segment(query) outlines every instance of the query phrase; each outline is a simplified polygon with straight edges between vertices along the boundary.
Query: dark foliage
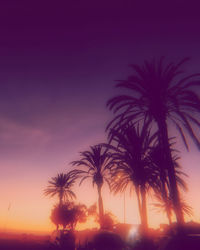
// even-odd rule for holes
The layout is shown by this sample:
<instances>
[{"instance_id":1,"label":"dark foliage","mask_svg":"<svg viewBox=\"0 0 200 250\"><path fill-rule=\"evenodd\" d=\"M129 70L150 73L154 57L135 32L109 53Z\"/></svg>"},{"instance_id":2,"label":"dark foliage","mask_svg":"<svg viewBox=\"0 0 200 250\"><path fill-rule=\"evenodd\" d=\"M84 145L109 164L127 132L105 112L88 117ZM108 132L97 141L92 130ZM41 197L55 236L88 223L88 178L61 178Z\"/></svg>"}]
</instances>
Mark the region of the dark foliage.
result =
<instances>
[{"instance_id":1,"label":"dark foliage","mask_svg":"<svg viewBox=\"0 0 200 250\"><path fill-rule=\"evenodd\" d=\"M103 201L101 192L104 181L105 183L106 181L109 185L108 174L108 167L110 164L110 159L111 161L110 155L107 149L106 149L101 145L98 145L90 147L90 151L85 151L80 153L81 157L81 159L77 161L73 161L72 164L73 166L80 167L72 171L72 172L76 177L81 179L80 184L81 185L83 181L84 181L89 178L93 180L92 181L93 185L96 185L98 193L98 204L99 210L100 224L102 227L102 223L104 212L103 205Z\"/></svg>"},{"instance_id":2,"label":"dark foliage","mask_svg":"<svg viewBox=\"0 0 200 250\"><path fill-rule=\"evenodd\" d=\"M79 222L81 223L86 222L87 216L86 211L87 213L87 209L85 205L77 204L79 205L72 203L74 202L68 202L68 203L56 205L52 211L51 215L51 219L53 223L57 226L58 229L59 225L62 225L63 229L67 228L69 230L74 230L77 223Z\"/></svg>"},{"instance_id":3,"label":"dark foliage","mask_svg":"<svg viewBox=\"0 0 200 250\"><path fill-rule=\"evenodd\" d=\"M54 196L58 196L60 204L62 204L63 200L65 202L71 199L75 199L76 197L75 193L72 190L75 180L76 179L72 173L68 172L67 174L61 173L56 176L57 177L52 177L50 181L47 183L49 183L48 187L44 190L44 194L47 196L53 197Z\"/></svg>"},{"instance_id":4,"label":"dark foliage","mask_svg":"<svg viewBox=\"0 0 200 250\"><path fill-rule=\"evenodd\" d=\"M149 124L154 123L157 127L159 144L162 151L162 159L164 167L163 171L167 171L167 175L169 179L170 188L170 194L172 198L174 211L178 222L183 223L184 219L180 203L180 199L175 175L175 171L169 145L168 124L172 123L178 131L187 149L188 147L185 132L189 134L198 147L200 149L200 143L199 139L195 133L194 128L200 127L200 122L199 118L200 110L200 99L194 89L200 87L199 74L180 77L183 72L181 68L188 59L184 59L177 63L171 63L164 65L164 61L162 57L158 62L154 61L151 62L145 61L143 66L131 65L134 71L134 73L125 80L121 80L116 86L129 92L127 94L115 96L107 102L108 107L116 114L113 120L109 123L107 128L113 128L118 131L123 126L131 121L135 123L135 124L143 122Z\"/></svg>"}]
</instances>

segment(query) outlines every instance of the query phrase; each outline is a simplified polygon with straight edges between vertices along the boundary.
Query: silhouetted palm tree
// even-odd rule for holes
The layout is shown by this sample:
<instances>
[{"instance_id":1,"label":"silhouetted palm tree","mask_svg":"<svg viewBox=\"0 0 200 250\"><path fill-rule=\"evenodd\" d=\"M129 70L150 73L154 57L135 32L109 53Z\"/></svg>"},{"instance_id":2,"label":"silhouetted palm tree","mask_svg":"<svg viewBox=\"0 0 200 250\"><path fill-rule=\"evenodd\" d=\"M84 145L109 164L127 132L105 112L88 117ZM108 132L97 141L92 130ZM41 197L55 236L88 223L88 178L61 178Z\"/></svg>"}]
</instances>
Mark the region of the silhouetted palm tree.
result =
<instances>
[{"instance_id":1,"label":"silhouetted palm tree","mask_svg":"<svg viewBox=\"0 0 200 250\"><path fill-rule=\"evenodd\" d=\"M80 153L81 157L81 159L77 161L73 161L72 164L74 166L82 167L85 169L76 169L72 172L78 177L76 178L81 178L80 185L81 185L83 181L91 177L93 184L97 186L98 196L99 215L100 221L100 226L102 227L103 216L104 214L102 195L101 192L104 181L106 181L109 185L108 176L107 178L108 171L108 167L110 163L110 154L109 154L107 149L103 148L104 147L100 145L90 146L90 151L85 151Z\"/></svg>"},{"instance_id":2,"label":"silhouetted palm tree","mask_svg":"<svg viewBox=\"0 0 200 250\"><path fill-rule=\"evenodd\" d=\"M155 207L160 208L160 211L164 211L166 214L168 218L169 222L170 225L171 223L172 210L174 210L172 198L171 199L170 186L169 179L167 173L167 169L164 169L165 165L163 163L162 150L158 143L157 145L153 146L152 148L149 157L150 157L152 162L154 163L158 173L159 179L157 183L159 183L156 190L155 195L155 196L158 201L158 203L154 203ZM175 142L174 143L174 138L172 138L168 141L171 141L169 145L170 147L171 154L175 172L175 176L179 194L181 189L184 191L188 191L187 185L183 177L188 177L181 169L181 167L178 161L180 158L177 153L179 153L177 149L176 151L173 146L174 146ZM189 208L186 212L188 206L187 205L183 200L180 200L181 209L184 213L189 214Z\"/></svg>"},{"instance_id":3,"label":"silhouetted palm tree","mask_svg":"<svg viewBox=\"0 0 200 250\"><path fill-rule=\"evenodd\" d=\"M153 203L153 205L156 209L159 212L166 213L169 223L170 225L172 222L172 218L171 220L173 209L173 204L172 200L168 195L167 199L163 200L161 193L156 193L155 197L157 201L156 203ZM180 200L181 206L181 210L182 208L183 213L189 216L191 216L193 214L192 209L192 207L188 205L186 201L182 199Z\"/></svg>"},{"instance_id":4,"label":"silhouetted palm tree","mask_svg":"<svg viewBox=\"0 0 200 250\"><path fill-rule=\"evenodd\" d=\"M75 182L76 178L71 172L66 173L68 174L61 173L56 176L57 177L52 177L50 181L48 181L49 185L47 187L44 191L44 194L47 196L53 197L54 196L58 196L59 198L59 204L62 205L63 201L65 202L71 199L75 199L76 197L75 193L72 190L72 188Z\"/></svg>"},{"instance_id":5,"label":"silhouetted palm tree","mask_svg":"<svg viewBox=\"0 0 200 250\"><path fill-rule=\"evenodd\" d=\"M158 172L156 172L155 168L149 157L149 151L151 150L151 146L155 139L155 135L151 136L149 131L145 125L140 129L138 125L136 129L132 124L130 124L125 126L119 130L111 129L110 134L111 145L106 146L114 151L112 155L113 160L110 168L112 175L111 189L116 193L119 192L124 192L126 188L130 185L131 189L134 188L136 193L141 221L141 224L144 231L146 231L148 226L147 216L146 193L150 187L157 188L157 184Z\"/></svg>"},{"instance_id":6,"label":"silhouetted palm tree","mask_svg":"<svg viewBox=\"0 0 200 250\"><path fill-rule=\"evenodd\" d=\"M150 157L152 162L155 164L155 168L157 169L159 179L158 182L159 183L158 188L156 191L156 195L155 195L160 202L161 199L163 200L162 205L165 204L165 209L167 216L170 222L172 210L171 212L171 210L173 206L170 191L170 186L169 179L167 173L167 169L164 169L165 165L163 164L163 160L161 147L158 144L153 147L152 148L149 157ZM178 151L173 148L173 147L175 143L173 142L172 141L169 146L171 146L170 147L172 158L173 163L175 171L175 176L177 184L182 190L187 191L187 185L183 178L188 176L185 173L181 171L181 167L178 162L179 158L177 154ZM180 189L178 189L178 192L180 192ZM171 141L173 139L175 138L171 138ZM183 208L183 206L180 207Z\"/></svg>"},{"instance_id":7,"label":"silhouetted palm tree","mask_svg":"<svg viewBox=\"0 0 200 250\"><path fill-rule=\"evenodd\" d=\"M190 75L180 79L176 78L182 73L181 66L189 59L183 59L178 64L170 63L165 66L163 64L163 59L162 57L158 63L145 61L144 66L132 65L134 72L127 80L120 81L116 86L129 91L129 94L121 95L115 97L109 100L107 106L117 114L115 118L109 123L108 127L118 128L122 125L131 121L137 122L146 121L149 123L153 122L157 125L159 133L158 137L160 146L162 150L162 157L169 179L171 196L173 201L176 217L178 222L181 223L184 221L181 209L176 180L175 176L175 172L170 151L168 129L168 122L174 124L187 148L188 146L184 132L186 131L192 138L198 147L200 148L200 143L193 130L192 125L200 127L199 117L200 103L199 98L193 88L200 84L196 79L199 74Z\"/></svg>"}]
</instances>

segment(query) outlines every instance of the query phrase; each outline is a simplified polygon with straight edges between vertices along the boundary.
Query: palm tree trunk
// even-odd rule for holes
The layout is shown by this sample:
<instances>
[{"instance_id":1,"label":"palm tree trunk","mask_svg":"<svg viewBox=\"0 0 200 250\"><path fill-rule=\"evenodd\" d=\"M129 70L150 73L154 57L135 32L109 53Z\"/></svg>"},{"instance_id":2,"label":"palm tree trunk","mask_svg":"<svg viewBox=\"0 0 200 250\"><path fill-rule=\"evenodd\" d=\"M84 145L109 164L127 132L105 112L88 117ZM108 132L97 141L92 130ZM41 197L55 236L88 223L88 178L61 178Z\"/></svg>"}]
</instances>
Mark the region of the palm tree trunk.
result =
<instances>
[{"instance_id":1,"label":"palm tree trunk","mask_svg":"<svg viewBox=\"0 0 200 250\"><path fill-rule=\"evenodd\" d=\"M141 186L140 190L141 190L142 206L142 229L144 233L146 233L148 228L147 215L147 211L146 196L146 191L144 186Z\"/></svg>"},{"instance_id":2,"label":"palm tree trunk","mask_svg":"<svg viewBox=\"0 0 200 250\"><path fill-rule=\"evenodd\" d=\"M161 193L162 199L165 205L165 208L167 216L169 223L170 226L171 224L171 210L170 212L171 208L171 204L169 202L169 194L167 190L166 181L166 177L162 175L163 171L162 172L160 177L161 181Z\"/></svg>"},{"instance_id":3,"label":"palm tree trunk","mask_svg":"<svg viewBox=\"0 0 200 250\"><path fill-rule=\"evenodd\" d=\"M139 188L137 185L135 188L137 198L139 211L141 223L142 223L142 208L140 196Z\"/></svg>"},{"instance_id":4,"label":"palm tree trunk","mask_svg":"<svg viewBox=\"0 0 200 250\"><path fill-rule=\"evenodd\" d=\"M163 200L166 207L166 212L169 223L170 226L172 222L171 219L171 208L172 210L171 202L169 197L169 193L167 197L167 194L166 187L165 185L164 190Z\"/></svg>"},{"instance_id":5,"label":"palm tree trunk","mask_svg":"<svg viewBox=\"0 0 200 250\"><path fill-rule=\"evenodd\" d=\"M63 190L60 190L59 195L59 205L61 206L63 203Z\"/></svg>"},{"instance_id":6,"label":"palm tree trunk","mask_svg":"<svg viewBox=\"0 0 200 250\"><path fill-rule=\"evenodd\" d=\"M146 191L144 187L142 187L136 186L135 189L138 203L140 218L141 223L141 227L142 233L146 234L148 227L147 217L147 213L146 196Z\"/></svg>"},{"instance_id":7,"label":"palm tree trunk","mask_svg":"<svg viewBox=\"0 0 200 250\"><path fill-rule=\"evenodd\" d=\"M169 223L170 226L172 222L171 219L171 204L169 196L169 191L167 191L167 189L166 180L162 180L162 179L161 177L162 185L161 183L162 187L161 192L163 202L165 206L165 209L166 213Z\"/></svg>"},{"instance_id":8,"label":"palm tree trunk","mask_svg":"<svg viewBox=\"0 0 200 250\"><path fill-rule=\"evenodd\" d=\"M101 192L102 185L97 185L98 193L98 199L99 213L100 226L102 229L103 225L103 220L104 212L103 205L103 201L102 197Z\"/></svg>"},{"instance_id":9,"label":"palm tree trunk","mask_svg":"<svg viewBox=\"0 0 200 250\"><path fill-rule=\"evenodd\" d=\"M169 223L170 226L172 224L171 215L170 211L167 210L167 216Z\"/></svg>"},{"instance_id":10,"label":"palm tree trunk","mask_svg":"<svg viewBox=\"0 0 200 250\"><path fill-rule=\"evenodd\" d=\"M157 122L159 130L159 138L160 146L162 147L163 155L163 162L166 163L165 169L167 169L168 173L169 182L170 188L170 192L172 199L174 210L178 224L182 224L184 223L184 219L183 214L180 203L180 199L177 184L176 179L174 166L172 158L171 153L169 142L168 133L167 127L166 120L160 116L159 120ZM164 168L163 170L160 171L164 171Z\"/></svg>"}]
</instances>

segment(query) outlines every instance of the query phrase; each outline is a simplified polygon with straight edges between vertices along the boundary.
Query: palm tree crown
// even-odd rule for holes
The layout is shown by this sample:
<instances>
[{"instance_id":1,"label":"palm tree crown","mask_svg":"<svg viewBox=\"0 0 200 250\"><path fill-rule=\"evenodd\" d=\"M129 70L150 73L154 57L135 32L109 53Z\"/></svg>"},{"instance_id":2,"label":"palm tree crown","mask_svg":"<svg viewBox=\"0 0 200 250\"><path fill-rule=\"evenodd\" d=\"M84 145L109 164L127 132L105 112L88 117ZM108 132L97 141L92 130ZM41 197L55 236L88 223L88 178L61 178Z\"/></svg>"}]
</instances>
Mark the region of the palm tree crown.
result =
<instances>
[{"instance_id":1,"label":"palm tree crown","mask_svg":"<svg viewBox=\"0 0 200 250\"><path fill-rule=\"evenodd\" d=\"M67 201L71 199L75 199L76 197L75 193L71 190L74 184L76 179L74 175L70 172L66 173L68 174L61 173L56 176L57 177L52 177L50 181L48 181L49 185L48 186L44 191L44 194L47 196L53 197L54 196L58 196L60 204L64 203L63 202L63 201Z\"/></svg>"},{"instance_id":2,"label":"palm tree crown","mask_svg":"<svg viewBox=\"0 0 200 250\"><path fill-rule=\"evenodd\" d=\"M141 130L139 127L135 128L132 124L128 124L128 126L124 126L120 131L112 129L110 132L112 139L112 144L116 144L116 146L110 146L115 151L112 155L113 161L112 169L117 169L112 174L118 175L117 171L122 172L125 170L125 172L129 173L129 178L134 184L139 185L147 184L146 180L149 180L149 174L153 174L152 170L150 171L151 164L149 156L149 152L151 151L151 146L155 139L155 135L151 136L149 131L145 125ZM153 179L152 184L153 186Z\"/></svg>"},{"instance_id":3,"label":"palm tree crown","mask_svg":"<svg viewBox=\"0 0 200 250\"><path fill-rule=\"evenodd\" d=\"M200 147L200 143L193 130L190 124L200 126L200 122L197 118L196 113L199 117L200 104L200 100L198 96L192 88L199 85L200 81L196 81L195 77L200 76L200 74L196 74L190 75L178 80L176 79L182 72L181 67L188 59L184 59L177 64L171 63L165 66L163 64L163 57L156 65L156 61L150 62L145 61L144 66L131 65L135 73L126 80L120 80L116 86L128 90L130 94L126 95L120 95L110 99L107 103L107 106L117 114L117 115L108 126L118 126L123 123L126 123L130 121L148 120L150 122L155 120L158 126L161 120L170 120L178 130L184 142L186 147L188 147L186 139L183 130L185 129L194 140L196 144Z\"/></svg>"},{"instance_id":4,"label":"palm tree crown","mask_svg":"<svg viewBox=\"0 0 200 250\"><path fill-rule=\"evenodd\" d=\"M81 179L80 185L83 181L88 178L92 178L93 185L95 184L102 187L104 179L108 184L107 171L108 173L108 167L110 163L110 154L109 154L107 149L104 149L102 145L98 144L100 145L91 146L89 151L85 151L80 153L81 157L81 160L75 161L72 162L72 165L77 166L83 167L87 170L82 169L78 169L74 170L74 174L76 172L79 176Z\"/></svg>"}]
</instances>

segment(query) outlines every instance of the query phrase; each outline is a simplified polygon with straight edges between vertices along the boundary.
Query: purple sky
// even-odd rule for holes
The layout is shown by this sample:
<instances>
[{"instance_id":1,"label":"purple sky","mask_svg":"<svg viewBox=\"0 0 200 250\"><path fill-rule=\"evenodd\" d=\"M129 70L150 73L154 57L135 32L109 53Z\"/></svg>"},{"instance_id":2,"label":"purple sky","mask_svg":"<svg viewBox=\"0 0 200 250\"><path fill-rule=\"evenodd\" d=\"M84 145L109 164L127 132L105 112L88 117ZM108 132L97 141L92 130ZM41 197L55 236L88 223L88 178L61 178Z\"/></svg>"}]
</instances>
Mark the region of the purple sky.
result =
<instances>
[{"instance_id":1,"label":"purple sky","mask_svg":"<svg viewBox=\"0 0 200 250\"><path fill-rule=\"evenodd\" d=\"M68 163L78 157L78 152L86 149L89 145L100 142L105 138L104 129L111 116L110 112L105 107L106 101L116 93L114 89L114 80L123 79L130 74L131 69L127 66L131 63L141 63L146 59L163 56L170 60L178 60L187 56L191 57L191 61L186 68L188 73L199 72L200 50L200 34L199 30L200 24L199 7L191 5L183 6L178 4L166 5L147 3L139 5L132 3L136 1L89 1L67 1L66 5L58 4L54 5L48 1L6 1L1 3L0 16L0 145L0 165L2 179L12 182L15 181L24 188L22 179L37 178L39 186L37 195L41 196L42 189L52 175L65 169ZM16 195L12 189L4 205ZM2 188L6 188L6 184L1 184Z\"/></svg>"}]
</instances>

